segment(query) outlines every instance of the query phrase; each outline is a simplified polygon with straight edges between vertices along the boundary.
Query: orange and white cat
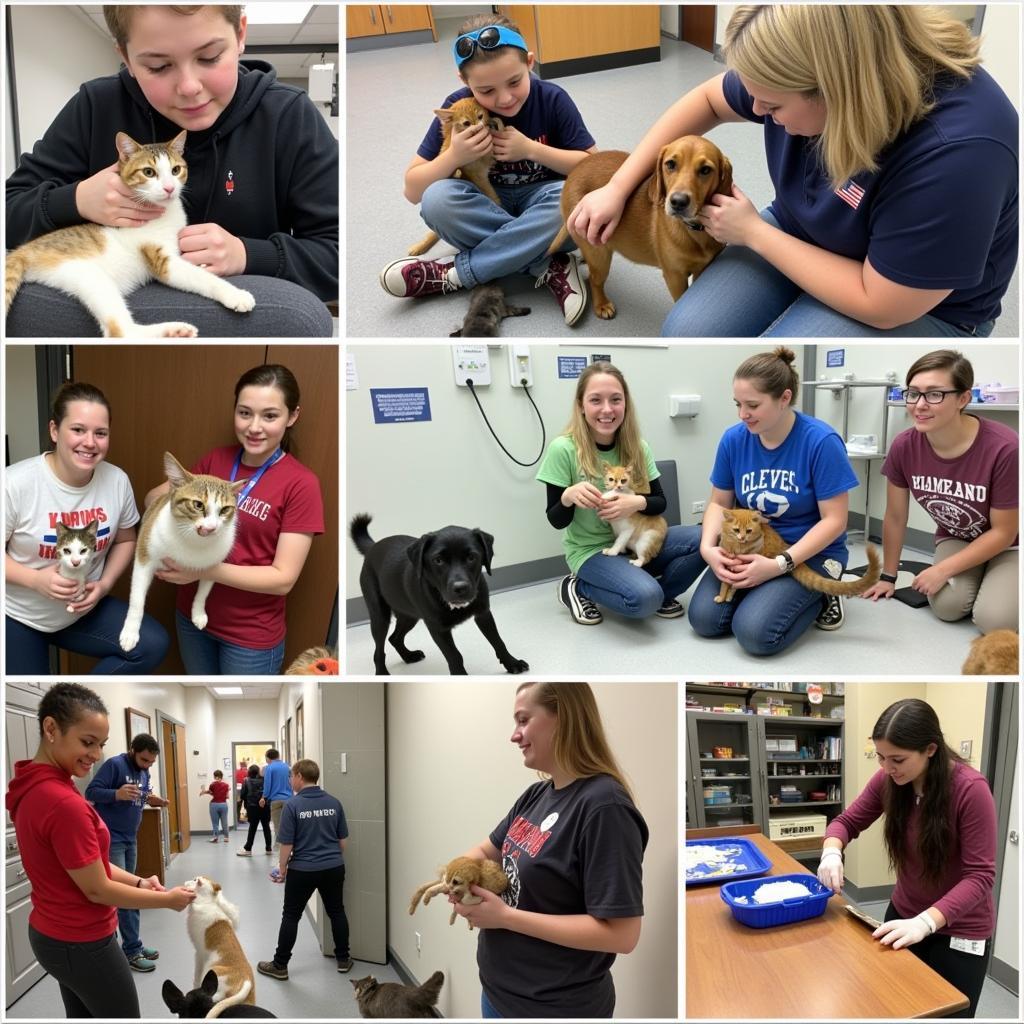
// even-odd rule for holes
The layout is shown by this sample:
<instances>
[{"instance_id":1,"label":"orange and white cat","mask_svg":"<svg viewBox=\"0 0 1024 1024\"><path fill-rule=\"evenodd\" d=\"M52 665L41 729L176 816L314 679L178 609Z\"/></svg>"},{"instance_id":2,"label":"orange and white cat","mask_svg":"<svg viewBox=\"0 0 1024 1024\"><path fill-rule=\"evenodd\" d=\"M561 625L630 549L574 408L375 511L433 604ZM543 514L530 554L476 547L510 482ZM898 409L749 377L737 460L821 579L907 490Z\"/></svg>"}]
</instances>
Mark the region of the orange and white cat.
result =
<instances>
[{"instance_id":1,"label":"orange and white cat","mask_svg":"<svg viewBox=\"0 0 1024 1024\"><path fill-rule=\"evenodd\" d=\"M195 949L194 987L199 988L208 971L214 971L218 981L216 992L212 996L215 1003L225 999L255 1005L255 982L253 970L244 953L236 933L239 922L238 909L225 898L218 883L202 875L184 883L184 888L193 890L197 896L188 908L187 931Z\"/></svg>"},{"instance_id":2,"label":"orange and white cat","mask_svg":"<svg viewBox=\"0 0 1024 1024\"><path fill-rule=\"evenodd\" d=\"M647 516L637 512L627 517L608 522L616 537L611 547L603 549L602 554L616 556L628 548L638 556L629 563L640 568L655 558L662 548L668 529L667 520L661 516ZM608 468L605 474L605 484L607 489L602 496L607 499L616 494L633 495L631 467L615 466Z\"/></svg>"},{"instance_id":3,"label":"orange and white cat","mask_svg":"<svg viewBox=\"0 0 1024 1024\"><path fill-rule=\"evenodd\" d=\"M757 510L745 509L725 509L723 513L720 547L729 554L759 554L773 559L791 547ZM876 548L868 543L866 548L868 568L863 577L856 581L842 582L820 575L802 563L797 565L791 575L807 589L832 595L849 596L863 593L878 581L881 565ZM715 603L731 602L736 588L722 581Z\"/></svg>"},{"instance_id":4,"label":"orange and white cat","mask_svg":"<svg viewBox=\"0 0 1024 1024\"><path fill-rule=\"evenodd\" d=\"M179 254L178 235L188 222L180 198L188 175L184 155L186 132L182 132L166 144L139 144L123 132L116 133L119 177L138 199L165 208L162 214L139 227L114 227L88 223L59 229L36 238L8 254L5 269L5 317L22 282L36 282L58 289L78 299L96 319L105 337L193 337L199 334L195 326L182 322L166 322L149 325L135 324L124 297L152 279L177 289L207 297L236 312L249 312L255 306L254 296L203 268L192 265Z\"/></svg>"},{"instance_id":5,"label":"orange and white cat","mask_svg":"<svg viewBox=\"0 0 1024 1024\"><path fill-rule=\"evenodd\" d=\"M414 893L409 908L410 916L414 913L421 899L426 906L434 896L441 894L455 896L458 902L467 905L479 904L483 898L472 894L469 887L476 885L500 896L509 887L509 878L503 869L494 861L463 857L458 857L451 861L440 871L440 881L423 883ZM450 917L450 925L454 924L457 915L453 908ZM467 921L471 931L473 926Z\"/></svg>"}]
</instances>

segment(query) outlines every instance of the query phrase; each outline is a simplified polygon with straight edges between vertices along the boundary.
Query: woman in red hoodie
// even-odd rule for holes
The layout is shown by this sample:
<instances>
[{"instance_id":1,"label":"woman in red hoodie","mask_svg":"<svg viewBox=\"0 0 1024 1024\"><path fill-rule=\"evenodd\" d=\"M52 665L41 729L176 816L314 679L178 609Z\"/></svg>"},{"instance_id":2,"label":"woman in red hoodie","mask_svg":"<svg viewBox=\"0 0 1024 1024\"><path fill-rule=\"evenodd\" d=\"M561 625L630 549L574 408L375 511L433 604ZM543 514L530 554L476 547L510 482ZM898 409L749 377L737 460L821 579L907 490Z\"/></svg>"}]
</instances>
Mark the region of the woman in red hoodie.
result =
<instances>
[{"instance_id":1,"label":"woman in red hoodie","mask_svg":"<svg viewBox=\"0 0 1024 1024\"><path fill-rule=\"evenodd\" d=\"M14 823L22 865L32 886L28 941L39 963L58 981L67 1017L139 1018L141 1014L132 973L116 940L117 908L139 909L166 908L182 911L194 898L194 893L181 887L165 890L156 876L142 878L109 863L110 836L106 825L76 787L73 778L85 778L100 759L109 733L108 711L97 694L80 684L58 683L49 689L39 704L40 744L35 759L17 762L5 804Z\"/></svg>"}]
</instances>

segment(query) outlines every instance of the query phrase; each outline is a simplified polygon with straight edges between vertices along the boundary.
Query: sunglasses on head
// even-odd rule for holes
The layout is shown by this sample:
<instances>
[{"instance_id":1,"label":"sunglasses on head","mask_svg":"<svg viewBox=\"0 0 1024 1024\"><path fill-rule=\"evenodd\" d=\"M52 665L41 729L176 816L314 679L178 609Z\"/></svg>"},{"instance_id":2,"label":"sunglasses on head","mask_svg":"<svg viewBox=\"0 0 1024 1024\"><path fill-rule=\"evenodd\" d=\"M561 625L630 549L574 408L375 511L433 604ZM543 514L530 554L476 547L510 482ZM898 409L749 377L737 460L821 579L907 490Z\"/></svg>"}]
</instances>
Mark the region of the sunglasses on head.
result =
<instances>
[{"instance_id":1,"label":"sunglasses on head","mask_svg":"<svg viewBox=\"0 0 1024 1024\"><path fill-rule=\"evenodd\" d=\"M472 57L478 46L485 50L490 50L502 46L513 46L528 52L524 38L517 32L503 26L492 25L458 36L454 43L453 50L457 68Z\"/></svg>"}]
</instances>

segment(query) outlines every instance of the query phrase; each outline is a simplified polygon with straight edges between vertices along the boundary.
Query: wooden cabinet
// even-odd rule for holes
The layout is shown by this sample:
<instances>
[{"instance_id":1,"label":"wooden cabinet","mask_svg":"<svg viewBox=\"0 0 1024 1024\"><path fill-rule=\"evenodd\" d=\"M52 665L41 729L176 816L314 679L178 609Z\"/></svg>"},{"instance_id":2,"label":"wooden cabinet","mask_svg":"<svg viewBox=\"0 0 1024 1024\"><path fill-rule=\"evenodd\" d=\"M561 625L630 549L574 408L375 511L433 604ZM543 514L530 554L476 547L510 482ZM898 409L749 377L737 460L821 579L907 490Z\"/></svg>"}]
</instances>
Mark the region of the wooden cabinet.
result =
<instances>
[{"instance_id":1,"label":"wooden cabinet","mask_svg":"<svg viewBox=\"0 0 1024 1024\"><path fill-rule=\"evenodd\" d=\"M430 5L389 5L346 5L346 37L350 39L370 36L389 35L407 32L424 31L431 32L436 42L437 36Z\"/></svg>"},{"instance_id":2,"label":"wooden cabinet","mask_svg":"<svg viewBox=\"0 0 1024 1024\"><path fill-rule=\"evenodd\" d=\"M144 879L156 874L162 885L164 882L163 837L164 813L162 808L146 807L143 812L141 824L137 836L137 854L136 873Z\"/></svg>"}]
</instances>

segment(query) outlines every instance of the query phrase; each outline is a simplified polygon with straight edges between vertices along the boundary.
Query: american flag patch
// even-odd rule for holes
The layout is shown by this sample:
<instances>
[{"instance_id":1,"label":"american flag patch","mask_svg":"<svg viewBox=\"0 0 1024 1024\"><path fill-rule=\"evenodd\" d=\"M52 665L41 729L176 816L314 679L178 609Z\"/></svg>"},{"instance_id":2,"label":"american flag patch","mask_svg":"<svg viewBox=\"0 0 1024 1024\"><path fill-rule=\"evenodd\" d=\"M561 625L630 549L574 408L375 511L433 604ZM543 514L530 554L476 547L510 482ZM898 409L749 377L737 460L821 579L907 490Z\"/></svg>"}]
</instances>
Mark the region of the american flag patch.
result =
<instances>
[{"instance_id":1,"label":"american flag patch","mask_svg":"<svg viewBox=\"0 0 1024 1024\"><path fill-rule=\"evenodd\" d=\"M855 210L859 207L859 205L865 194L865 190L851 179L844 185L835 191L836 195Z\"/></svg>"}]
</instances>

